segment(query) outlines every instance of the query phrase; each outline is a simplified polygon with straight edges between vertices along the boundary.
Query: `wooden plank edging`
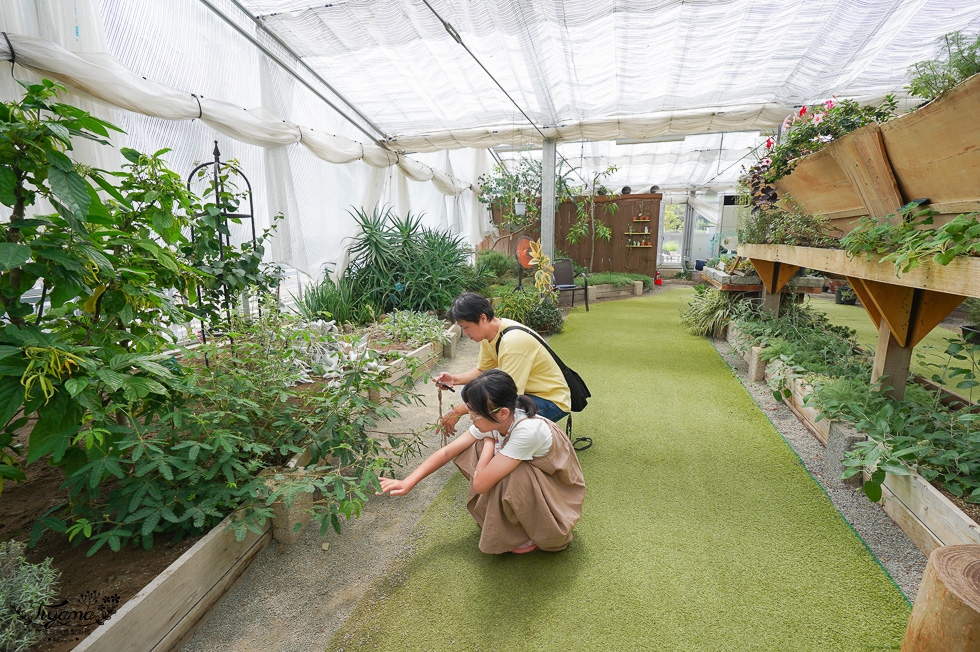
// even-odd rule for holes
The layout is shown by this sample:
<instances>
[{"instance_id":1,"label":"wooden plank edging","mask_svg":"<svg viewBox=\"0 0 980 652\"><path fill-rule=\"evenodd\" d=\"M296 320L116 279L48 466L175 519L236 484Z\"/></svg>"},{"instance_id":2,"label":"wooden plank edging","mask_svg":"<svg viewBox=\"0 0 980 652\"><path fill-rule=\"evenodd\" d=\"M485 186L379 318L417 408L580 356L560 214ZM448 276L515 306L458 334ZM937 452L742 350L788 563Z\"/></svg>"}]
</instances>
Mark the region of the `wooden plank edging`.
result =
<instances>
[{"instance_id":1,"label":"wooden plank edging","mask_svg":"<svg viewBox=\"0 0 980 652\"><path fill-rule=\"evenodd\" d=\"M234 530L230 529L231 516L216 526L124 605L108 620L91 633L74 648L74 652L116 652L123 650L165 651L178 649L205 621L208 615L258 554L271 540L271 520L267 519L260 533L249 531L243 542L236 541Z\"/></svg>"}]
</instances>

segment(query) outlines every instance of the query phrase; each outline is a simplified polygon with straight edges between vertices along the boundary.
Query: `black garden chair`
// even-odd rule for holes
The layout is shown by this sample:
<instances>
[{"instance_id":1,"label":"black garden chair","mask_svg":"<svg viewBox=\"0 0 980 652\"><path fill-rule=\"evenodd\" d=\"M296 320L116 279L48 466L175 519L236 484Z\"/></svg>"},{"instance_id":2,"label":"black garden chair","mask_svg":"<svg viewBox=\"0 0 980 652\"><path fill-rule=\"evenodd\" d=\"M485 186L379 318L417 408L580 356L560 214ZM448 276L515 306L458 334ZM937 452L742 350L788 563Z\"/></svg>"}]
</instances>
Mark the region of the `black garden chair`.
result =
<instances>
[{"instance_id":1,"label":"black garden chair","mask_svg":"<svg viewBox=\"0 0 980 652\"><path fill-rule=\"evenodd\" d=\"M567 258L554 260L554 287L560 292L570 291L572 293L571 304L573 307L576 293L584 291L586 310L589 311L588 288L588 279L585 271L575 274L571 259ZM576 285L574 281L577 276L582 276L584 280L584 288Z\"/></svg>"}]
</instances>

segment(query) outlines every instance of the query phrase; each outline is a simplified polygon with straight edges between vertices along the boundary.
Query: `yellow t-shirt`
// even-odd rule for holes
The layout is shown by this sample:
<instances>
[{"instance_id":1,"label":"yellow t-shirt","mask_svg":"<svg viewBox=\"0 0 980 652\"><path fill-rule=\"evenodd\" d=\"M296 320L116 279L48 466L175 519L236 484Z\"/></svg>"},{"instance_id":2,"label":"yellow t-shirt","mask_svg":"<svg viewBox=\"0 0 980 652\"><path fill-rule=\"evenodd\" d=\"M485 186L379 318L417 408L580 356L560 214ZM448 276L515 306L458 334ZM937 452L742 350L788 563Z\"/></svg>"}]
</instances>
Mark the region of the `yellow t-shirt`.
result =
<instances>
[{"instance_id":1,"label":"yellow t-shirt","mask_svg":"<svg viewBox=\"0 0 980 652\"><path fill-rule=\"evenodd\" d=\"M482 341L477 366L480 371L498 368L510 375L515 382L519 393L534 395L553 402L564 412L570 412L570 392L559 367L550 354L534 335L520 330L509 331L500 343L498 359L496 346L502 332L509 326L523 326L515 321L502 318L500 328L496 336L492 340Z\"/></svg>"}]
</instances>

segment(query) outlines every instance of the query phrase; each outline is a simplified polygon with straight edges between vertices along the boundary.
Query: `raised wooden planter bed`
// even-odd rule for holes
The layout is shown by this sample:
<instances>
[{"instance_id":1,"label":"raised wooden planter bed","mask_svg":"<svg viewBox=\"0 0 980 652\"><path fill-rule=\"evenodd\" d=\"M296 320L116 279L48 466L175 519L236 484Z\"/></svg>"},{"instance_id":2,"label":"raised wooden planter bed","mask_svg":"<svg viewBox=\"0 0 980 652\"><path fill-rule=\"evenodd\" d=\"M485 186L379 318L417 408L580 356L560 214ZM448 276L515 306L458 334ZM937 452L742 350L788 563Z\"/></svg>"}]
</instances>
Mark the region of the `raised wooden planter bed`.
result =
<instances>
[{"instance_id":1,"label":"raised wooden planter bed","mask_svg":"<svg viewBox=\"0 0 980 652\"><path fill-rule=\"evenodd\" d=\"M935 223L940 226L957 214L980 210L980 152L975 145L980 139L980 122L974 118L980 113L980 74L974 76L916 111L896 117L881 125L868 125L831 143L824 149L800 160L791 174L776 182L775 186L780 197L789 196L807 212L827 216L845 233L852 229L855 218L868 215L883 216L894 212L907 203L917 199L928 199L928 206L939 213Z\"/></svg>"},{"instance_id":2,"label":"raised wooden planter bed","mask_svg":"<svg viewBox=\"0 0 980 652\"><path fill-rule=\"evenodd\" d=\"M260 533L249 532L241 543L236 540L234 530L227 528L231 522L230 516L214 528L122 607L108 620L94 631L73 649L77 652L117 652L121 650L165 651L178 649L189 640L265 546L272 540L272 520L267 520ZM461 333L457 325L447 330L450 339L450 346L427 344L411 352L407 356L421 358L423 368L431 369L443 355L454 356ZM305 466L309 461L309 453L291 459L287 467ZM390 382L395 382L407 372L394 374Z\"/></svg>"}]
</instances>

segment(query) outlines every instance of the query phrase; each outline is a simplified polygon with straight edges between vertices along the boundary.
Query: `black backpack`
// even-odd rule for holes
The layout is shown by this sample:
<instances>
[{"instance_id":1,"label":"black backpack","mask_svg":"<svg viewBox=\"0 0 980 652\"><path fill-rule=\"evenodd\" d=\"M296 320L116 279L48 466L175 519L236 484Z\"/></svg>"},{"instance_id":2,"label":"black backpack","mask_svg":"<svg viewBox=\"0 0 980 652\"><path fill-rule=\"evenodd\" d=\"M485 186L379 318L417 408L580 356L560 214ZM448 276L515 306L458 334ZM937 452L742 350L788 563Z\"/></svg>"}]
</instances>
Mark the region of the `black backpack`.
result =
<instances>
[{"instance_id":1,"label":"black backpack","mask_svg":"<svg viewBox=\"0 0 980 652\"><path fill-rule=\"evenodd\" d=\"M504 334L512 330L521 330L529 333L536 338L543 347L549 352L561 371L570 390L571 398L571 412L581 412L586 406L591 393L579 374L565 364L540 336L523 326L510 326L502 330L497 340L495 350L499 359L499 346ZM581 451L589 448L593 442L590 438L577 438L573 440L574 449ZM566 425L566 432L571 439L572 417L569 413Z\"/></svg>"}]
</instances>

